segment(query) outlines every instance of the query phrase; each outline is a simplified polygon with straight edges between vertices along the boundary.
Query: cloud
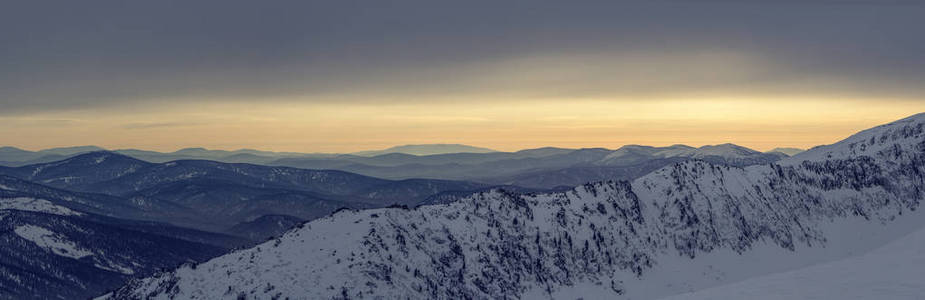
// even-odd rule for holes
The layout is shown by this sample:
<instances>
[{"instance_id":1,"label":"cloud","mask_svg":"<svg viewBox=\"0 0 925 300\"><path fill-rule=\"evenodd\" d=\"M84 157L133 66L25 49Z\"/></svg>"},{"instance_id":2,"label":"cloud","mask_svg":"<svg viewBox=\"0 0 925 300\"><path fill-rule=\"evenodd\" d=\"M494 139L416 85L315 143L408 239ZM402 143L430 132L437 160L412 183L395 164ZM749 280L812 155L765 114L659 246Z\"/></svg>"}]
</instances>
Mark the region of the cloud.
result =
<instances>
[{"instance_id":1,"label":"cloud","mask_svg":"<svg viewBox=\"0 0 925 300\"><path fill-rule=\"evenodd\" d=\"M7 127L14 128L57 128L65 126L77 126L82 124L81 120L65 119L33 118L29 117L28 118L8 117L0 117L0 121Z\"/></svg>"},{"instance_id":2,"label":"cloud","mask_svg":"<svg viewBox=\"0 0 925 300\"><path fill-rule=\"evenodd\" d=\"M191 122L135 122L133 123L127 123L120 126L120 128L125 129L144 129L161 128L184 127L200 125L203 123Z\"/></svg>"},{"instance_id":3,"label":"cloud","mask_svg":"<svg viewBox=\"0 0 925 300\"><path fill-rule=\"evenodd\" d=\"M189 1L167 0L163 1L13 1L0 14L0 105L4 114L120 106L183 105L192 101L252 101L288 98L304 101L376 101L383 102L446 101L487 96L536 97L655 97L692 94L794 94L827 97L925 98L925 40L916 37L923 35L925 5L904 1L573 1L461 1L452 3L429 1Z\"/></svg>"}]
</instances>

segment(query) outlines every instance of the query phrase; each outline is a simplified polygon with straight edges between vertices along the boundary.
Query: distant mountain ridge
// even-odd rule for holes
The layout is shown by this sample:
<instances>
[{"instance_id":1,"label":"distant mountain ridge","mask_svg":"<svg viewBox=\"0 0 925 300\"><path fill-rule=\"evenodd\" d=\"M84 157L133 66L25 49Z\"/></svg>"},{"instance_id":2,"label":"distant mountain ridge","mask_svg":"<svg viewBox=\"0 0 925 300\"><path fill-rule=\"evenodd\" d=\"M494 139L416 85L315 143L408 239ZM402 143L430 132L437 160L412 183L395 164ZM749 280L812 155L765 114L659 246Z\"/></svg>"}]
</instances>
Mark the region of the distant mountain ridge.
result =
<instances>
[{"instance_id":1,"label":"distant mountain ridge","mask_svg":"<svg viewBox=\"0 0 925 300\"><path fill-rule=\"evenodd\" d=\"M305 158L328 158L341 155L374 156L393 153L421 156L456 153L485 153L498 152L491 149L459 144L420 144L396 146L387 149L363 151L343 154L329 153L276 152L251 149L225 150L214 150L198 147L186 148L171 152L163 152L134 149L118 149L110 150L95 146L82 146L53 148L36 151L30 151L8 146L0 147L0 166L18 166L60 160L74 155L97 151L109 151L126 155L150 162L164 162L187 159L203 159L230 162L265 163L276 159L296 157Z\"/></svg>"},{"instance_id":2,"label":"distant mountain ridge","mask_svg":"<svg viewBox=\"0 0 925 300\"><path fill-rule=\"evenodd\" d=\"M46 149L38 151L28 151L13 147L6 146L0 148L0 166L17 166L61 160L73 155L95 151L105 150L95 146L83 146L67 147Z\"/></svg>"},{"instance_id":3,"label":"distant mountain ridge","mask_svg":"<svg viewBox=\"0 0 925 300\"><path fill-rule=\"evenodd\" d=\"M549 189L564 185L574 186L589 182L604 180L626 180L633 179L655 169L680 160L695 159L736 166L771 163L787 156L781 153L763 153L733 144L706 145L699 148L682 145L663 147L628 145L615 150L600 148L570 149L546 148L523 150L517 152L463 153L420 156L394 153L371 157L351 156L345 155L324 159L289 158L277 160L268 164L314 169L334 169L388 179L425 178L474 181L499 185L519 185L524 187Z\"/></svg>"},{"instance_id":4,"label":"distant mountain ridge","mask_svg":"<svg viewBox=\"0 0 925 300\"><path fill-rule=\"evenodd\" d=\"M169 153L129 149L111 151L148 162L161 163L179 160L210 160L227 163L246 163L273 166L283 166L310 169L322 169L339 170L374 177L396 180L418 178L471 181L492 185L521 185L532 188L545 189L557 188L564 185L573 186L587 182L603 180L629 180L676 159L698 159L717 163L740 166L772 162L787 156L782 152L776 151L763 153L732 144L709 145L697 148L684 145L661 147L629 145L613 150L601 148L571 149L548 147L510 152L499 152L488 149L456 144L431 144L398 146L386 150L368 151L351 154L332 154L275 152L246 149L231 151L188 148ZM4 162L4 152L11 159L22 159L24 153L35 157L34 153L10 147L0 149L0 165L18 166L57 161L70 157L60 154L99 149L98 147L84 146L49 150L46 156L29 161ZM458 153L427 154L426 153L462 151Z\"/></svg>"},{"instance_id":5,"label":"distant mountain ridge","mask_svg":"<svg viewBox=\"0 0 925 300\"><path fill-rule=\"evenodd\" d=\"M767 152L778 152L786 154L789 156L793 156L800 153L805 151L804 149L787 147L779 147L773 149Z\"/></svg>"},{"instance_id":6,"label":"distant mountain ridge","mask_svg":"<svg viewBox=\"0 0 925 300\"><path fill-rule=\"evenodd\" d=\"M397 153L421 156L432 155L458 153L484 153L499 152L491 149L459 144L419 144L417 145L407 145L397 146L382 150L363 151L350 153L351 155L364 156L375 156L393 153Z\"/></svg>"},{"instance_id":7,"label":"distant mountain ridge","mask_svg":"<svg viewBox=\"0 0 925 300\"><path fill-rule=\"evenodd\" d=\"M213 150L202 148L186 148L171 152L162 152L133 149L125 149L109 150L95 146L85 146L54 148L35 151L28 151L13 147L0 147L0 166L18 166L55 161L65 159L75 155L98 151L110 151L150 162L158 163L176 160L189 159L228 160L228 162L244 162L255 163L266 162L285 157L313 157L318 158L335 156L338 154L282 152L265 151L250 149L242 149L230 151L224 150Z\"/></svg>"},{"instance_id":8,"label":"distant mountain ridge","mask_svg":"<svg viewBox=\"0 0 925 300\"><path fill-rule=\"evenodd\" d=\"M532 188L554 188L564 185L573 186L587 182L603 180L627 180L643 174L642 170L650 170L680 159L696 159L736 166L743 166L773 162L788 156L780 151L763 153L733 144L708 145L697 148L684 145L661 147L629 145L613 150L601 148L569 149L550 147L509 152L492 152L488 149L452 144L398 146L380 151L371 151L355 154L315 154L281 153L244 149L235 151L211 150L200 148L187 148L170 153L136 150L117 150L112 152L129 156L147 162L161 163L179 160L210 160L227 163L247 163L260 165L294 167L298 168L339 170L374 177L395 180L418 178L471 181L492 185L521 185ZM424 155L418 151L445 151L472 151L472 153L448 153ZM65 158L56 154L41 159L59 158L55 161ZM72 150L91 150L91 148L79 147ZM796 154L794 148L786 151ZM11 154L17 150L7 149ZM418 154L400 153L404 151Z\"/></svg>"}]
</instances>

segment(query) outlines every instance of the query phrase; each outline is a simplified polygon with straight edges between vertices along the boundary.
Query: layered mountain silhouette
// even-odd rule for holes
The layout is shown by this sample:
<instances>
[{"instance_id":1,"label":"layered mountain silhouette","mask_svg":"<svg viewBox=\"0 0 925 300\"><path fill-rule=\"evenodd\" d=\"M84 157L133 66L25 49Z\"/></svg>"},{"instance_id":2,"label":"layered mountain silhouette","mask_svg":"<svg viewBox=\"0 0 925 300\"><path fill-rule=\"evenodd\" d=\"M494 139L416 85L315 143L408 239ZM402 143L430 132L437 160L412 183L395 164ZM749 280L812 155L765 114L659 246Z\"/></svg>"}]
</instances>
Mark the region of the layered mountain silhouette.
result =
<instances>
[{"instance_id":1,"label":"layered mountain silhouette","mask_svg":"<svg viewBox=\"0 0 925 300\"><path fill-rule=\"evenodd\" d=\"M835 144L818 147L776 162L741 167L698 159L675 162L631 181L610 181L586 184L564 192L519 194L498 190L472 195L447 204L362 210L346 210L304 224L275 239L251 248L133 282L107 295L102 299L250 298L393 299L415 298L526 299L549 298L615 298L652 299L863 253L925 226L919 207L925 195L925 114L920 114L861 132ZM580 157L594 162L610 154L588 149Z\"/></svg>"},{"instance_id":2,"label":"layered mountain silhouette","mask_svg":"<svg viewBox=\"0 0 925 300\"><path fill-rule=\"evenodd\" d=\"M84 146L55 148L47 149L33 152L13 147L6 146L0 148L0 166L17 166L61 160L73 155L90 152L105 150L95 146Z\"/></svg>"},{"instance_id":3,"label":"layered mountain silhouette","mask_svg":"<svg viewBox=\"0 0 925 300\"><path fill-rule=\"evenodd\" d=\"M498 152L491 149L459 144L422 144L420 145L409 145L397 146L382 150L365 151L352 153L351 154L359 156L376 156L394 153L414 155L422 156L429 155L449 154L456 153L485 153Z\"/></svg>"},{"instance_id":4,"label":"layered mountain silhouette","mask_svg":"<svg viewBox=\"0 0 925 300\"><path fill-rule=\"evenodd\" d=\"M313 170L245 164L233 164L202 160L184 160L165 163L150 163L113 152L99 151L79 155L61 161L17 167L0 167L0 174L49 187L88 194L92 193L100 206L96 212L122 218L162 221L204 230L218 231L268 214L284 214L303 219L312 219L323 216L339 208L362 208L383 207L394 204L415 205L433 195L448 191L473 191L487 188L492 185L471 182L428 179L387 180L334 170Z\"/></svg>"},{"instance_id":5,"label":"layered mountain silhouette","mask_svg":"<svg viewBox=\"0 0 925 300\"><path fill-rule=\"evenodd\" d=\"M532 188L555 189L564 186L575 186L588 182L604 180L630 180L662 166L688 159L699 159L721 164L743 166L773 162L789 155L784 153L797 153L798 149L783 149L763 153L732 144L710 145L698 148L682 145L659 147L628 145L615 150L599 148L583 149L567 149L550 147L509 152L498 152L488 149L458 144L401 145L385 150L367 151L350 154L315 154L261 151L245 149L233 151L211 150L200 148L189 148L170 153L136 150L118 150L112 151L148 162L160 163L181 160L209 160L230 163L246 163L273 166L284 166L308 169L324 169L345 171L373 177L397 180L419 178L472 181L490 185L519 185ZM22 162L6 163L13 166L27 165ZM0 150L0 166L5 158ZM55 161L65 158L59 155Z\"/></svg>"},{"instance_id":6,"label":"layered mountain silhouette","mask_svg":"<svg viewBox=\"0 0 925 300\"><path fill-rule=\"evenodd\" d=\"M419 156L399 154L392 154L370 157L342 156L323 158L287 158L274 161L268 164L315 169L337 169L377 177L394 179L413 178L434 178L454 180L464 180L503 185L517 185L526 187L552 189L562 186L574 186L588 182L604 180L630 180L656 169L682 160L697 159L737 166L771 163L788 156L779 152L763 153L733 144L723 144L697 148L681 145L658 147L630 145L614 150L599 148L577 149L545 148L508 152L499 152L479 154L467 153Z\"/></svg>"}]
</instances>

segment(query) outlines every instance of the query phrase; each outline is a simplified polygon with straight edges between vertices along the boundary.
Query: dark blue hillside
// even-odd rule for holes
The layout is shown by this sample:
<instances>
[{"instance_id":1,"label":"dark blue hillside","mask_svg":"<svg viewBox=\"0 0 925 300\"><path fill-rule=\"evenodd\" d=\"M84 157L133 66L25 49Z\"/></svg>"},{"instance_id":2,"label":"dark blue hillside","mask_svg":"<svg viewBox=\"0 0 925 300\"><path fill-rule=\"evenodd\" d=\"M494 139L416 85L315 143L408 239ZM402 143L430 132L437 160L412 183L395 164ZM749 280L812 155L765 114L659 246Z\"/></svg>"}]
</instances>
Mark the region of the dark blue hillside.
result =
<instances>
[{"instance_id":1,"label":"dark blue hillside","mask_svg":"<svg viewBox=\"0 0 925 300\"><path fill-rule=\"evenodd\" d=\"M93 183L114 179L134 172L152 164L126 156L104 151L98 151L83 154L62 160L53 162L36 164L13 168L0 168L0 173L30 181L54 187L71 189Z\"/></svg>"},{"instance_id":2,"label":"dark blue hillside","mask_svg":"<svg viewBox=\"0 0 925 300\"><path fill-rule=\"evenodd\" d=\"M8 176L0 175L0 197L8 199L22 197L46 200L61 206L90 213L124 219L148 220L165 221L171 219L194 218L197 212L171 202L154 199L132 199L110 195L93 193L77 192L51 187Z\"/></svg>"},{"instance_id":3,"label":"dark blue hillside","mask_svg":"<svg viewBox=\"0 0 925 300\"><path fill-rule=\"evenodd\" d=\"M94 152L76 156L59 162L13 168L0 168L0 173L31 181L45 182L49 186L90 193L100 193L127 198L132 203L157 206L159 211L185 209L187 197L219 199L223 202L232 199L247 199L256 194L264 195L269 190L285 191L286 194L301 193L314 200L339 201L352 207L367 206L385 206L397 203L413 204L437 193L448 191L466 191L484 188L489 185L472 182L428 179L388 180L335 170L312 170L287 167L275 167L247 164L234 164L200 160L184 160L158 164L148 163L122 155L108 152Z\"/></svg>"},{"instance_id":4,"label":"dark blue hillside","mask_svg":"<svg viewBox=\"0 0 925 300\"><path fill-rule=\"evenodd\" d=\"M158 270L171 268L183 263L203 261L226 252L222 247L198 243L141 230L134 230L124 224L109 222L98 222L109 218L85 215L79 216L69 216L18 210L0 210L0 299L82 299L97 295L109 289L119 286L131 277L149 275Z\"/></svg>"},{"instance_id":5,"label":"dark blue hillside","mask_svg":"<svg viewBox=\"0 0 925 300\"><path fill-rule=\"evenodd\" d=\"M295 216L304 219L312 219L324 216L341 207L360 208L369 208L375 206L364 202L330 199L338 196L326 196L304 191L246 185L224 180L200 178L183 181L164 183L126 196L132 199L145 199L143 201L176 203L197 212L195 218L176 218L165 220L178 225L214 231L222 231L233 225L265 215L284 214Z\"/></svg>"},{"instance_id":6,"label":"dark blue hillside","mask_svg":"<svg viewBox=\"0 0 925 300\"><path fill-rule=\"evenodd\" d=\"M287 215L306 220L318 218L344 207L358 209L380 207L396 204L413 206L433 195L451 191L462 192L483 189L489 185L471 182L427 179L387 180L334 170L311 170L286 167L275 167L247 164L235 164L201 160L183 160L164 163L149 163L119 154L107 152L93 152L52 163L0 169L0 173L13 177L0 177L0 185L6 185L9 189L0 188L0 196L13 197L31 197L48 200L65 207L118 218L157 221L206 231L223 232L231 226L267 215Z\"/></svg>"},{"instance_id":7,"label":"dark blue hillside","mask_svg":"<svg viewBox=\"0 0 925 300\"><path fill-rule=\"evenodd\" d=\"M392 182L363 190L358 191L355 195L358 197L372 200L376 203L389 204L409 205L413 206L433 195L444 192L459 191L472 191L481 189L490 186L486 184L462 181L458 181L427 179L406 179Z\"/></svg>"},{"instance_id":8,"label":"dark blue hillside","mask_svg":"<svg viewBox=\"0 0 925 300\"><path fill-rule=\"evenodd\" d=\"M198 212L166 201L159 201L155 199L141 199L144 201L132 201L124 198L101 194L72 192L45 186L6 176L0 176L0 209L22 209L8 206L17 200L46 202L50 205L58 206L78 212L87 220L147 232L213 245L225 248L230 248L248 244L250 241L235 237L173 226L165 222L181 219L192 219Z\"/></svg>"},{"instance_id":9,"label":"dark blue hillside","mask_svg":"<svg viewBox=\"0 0 925 300\"><path fill-rule=\"evenodd\" d=\"M253 220L240 223L227 229L227 233L248 238L252 240L265 240L269 238L278 236L282 234L303 222L303 219L286 215L264 215Z\"/></svg>"},{"instance_id":10,"label":"dark blue hillside","mask_svg":"<svg viewBox=\"0 0 925 300\"><path fill-rule=\"evenodd\" d=\"M183 160L151 165L120 177L73 186L77 190L98 192L116 195L123 195L154 187L166 183L181 182L193 179L202 179L221 180L243 185L258 187L293 189L332 195L349 195L358 190L389 183L387 180L340 171L326 170L310 170L285 167L271 167L248 164L232 164L201 160Z\"/></svg>"}]
</instances>

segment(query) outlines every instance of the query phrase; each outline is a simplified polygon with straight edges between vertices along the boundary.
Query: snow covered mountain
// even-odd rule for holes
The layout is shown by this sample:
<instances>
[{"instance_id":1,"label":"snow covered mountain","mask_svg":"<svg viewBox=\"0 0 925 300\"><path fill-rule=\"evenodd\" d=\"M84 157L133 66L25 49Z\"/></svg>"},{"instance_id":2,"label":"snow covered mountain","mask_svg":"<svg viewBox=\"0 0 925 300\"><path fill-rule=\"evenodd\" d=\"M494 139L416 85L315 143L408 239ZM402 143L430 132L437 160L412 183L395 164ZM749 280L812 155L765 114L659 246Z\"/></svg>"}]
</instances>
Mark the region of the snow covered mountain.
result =
<instances>
[{"instance_id":1,"label":"snow covered mountain","mask_svg":"<svg viewBox=\"0 0 925 300\"><path fill-rule=\"evenodd\" d=\"M697 148L684 145L676 145L665 147L658 147L634 145L627 145L614 151L596 163L596 165L611 166L619 166L632 165L657 159L676 158L690 158L703 160L719 164L726 164L736 166L744 166L774 162L786 156L778 153L764 153L734 144L727 143L718 145L707 145Z\"/></svg>"},{"instance_id":2,"label":"snow covered mountain","mask_svg":"<svg viewBox=\"0 0 925 300\"><path fill-rule=\"evenodd\" d=\"M693 159L668 166L630 182L603 182L584 185L563 193L515 194L498 191L482 193L445 205L422 206L415 209L390 208L359 211L346 210L309 223L253 248L234 252L197 265L189 265L142 280L137 280L103 297L107 299L215 299L219 298L260 299L301 298L324 299L481 299L606 298L649 299L698 290L743 279L864 253L910 232L925 227L925 219L917 208L925 197L925 113L861 132L837 144L816 148L776 164L754 165L742 168Z\"/></svg>"},{"instance_id":3,"label":"snow covered mountain","mask_svg":"<svg viewBox=\"0 0 925 300\"><path fill-rule=\"evenodd\" d=\"M687 158L674 157L670 158L647 158L634 163L617 166L577 166L560 169L528 171L509 176L487 178L488 181L529 188L544 189L555 189L563 187L575 187L586 183L607 180L627 180L637 178L668 165L687 160Z\"/></svg>"}]
</instances>

